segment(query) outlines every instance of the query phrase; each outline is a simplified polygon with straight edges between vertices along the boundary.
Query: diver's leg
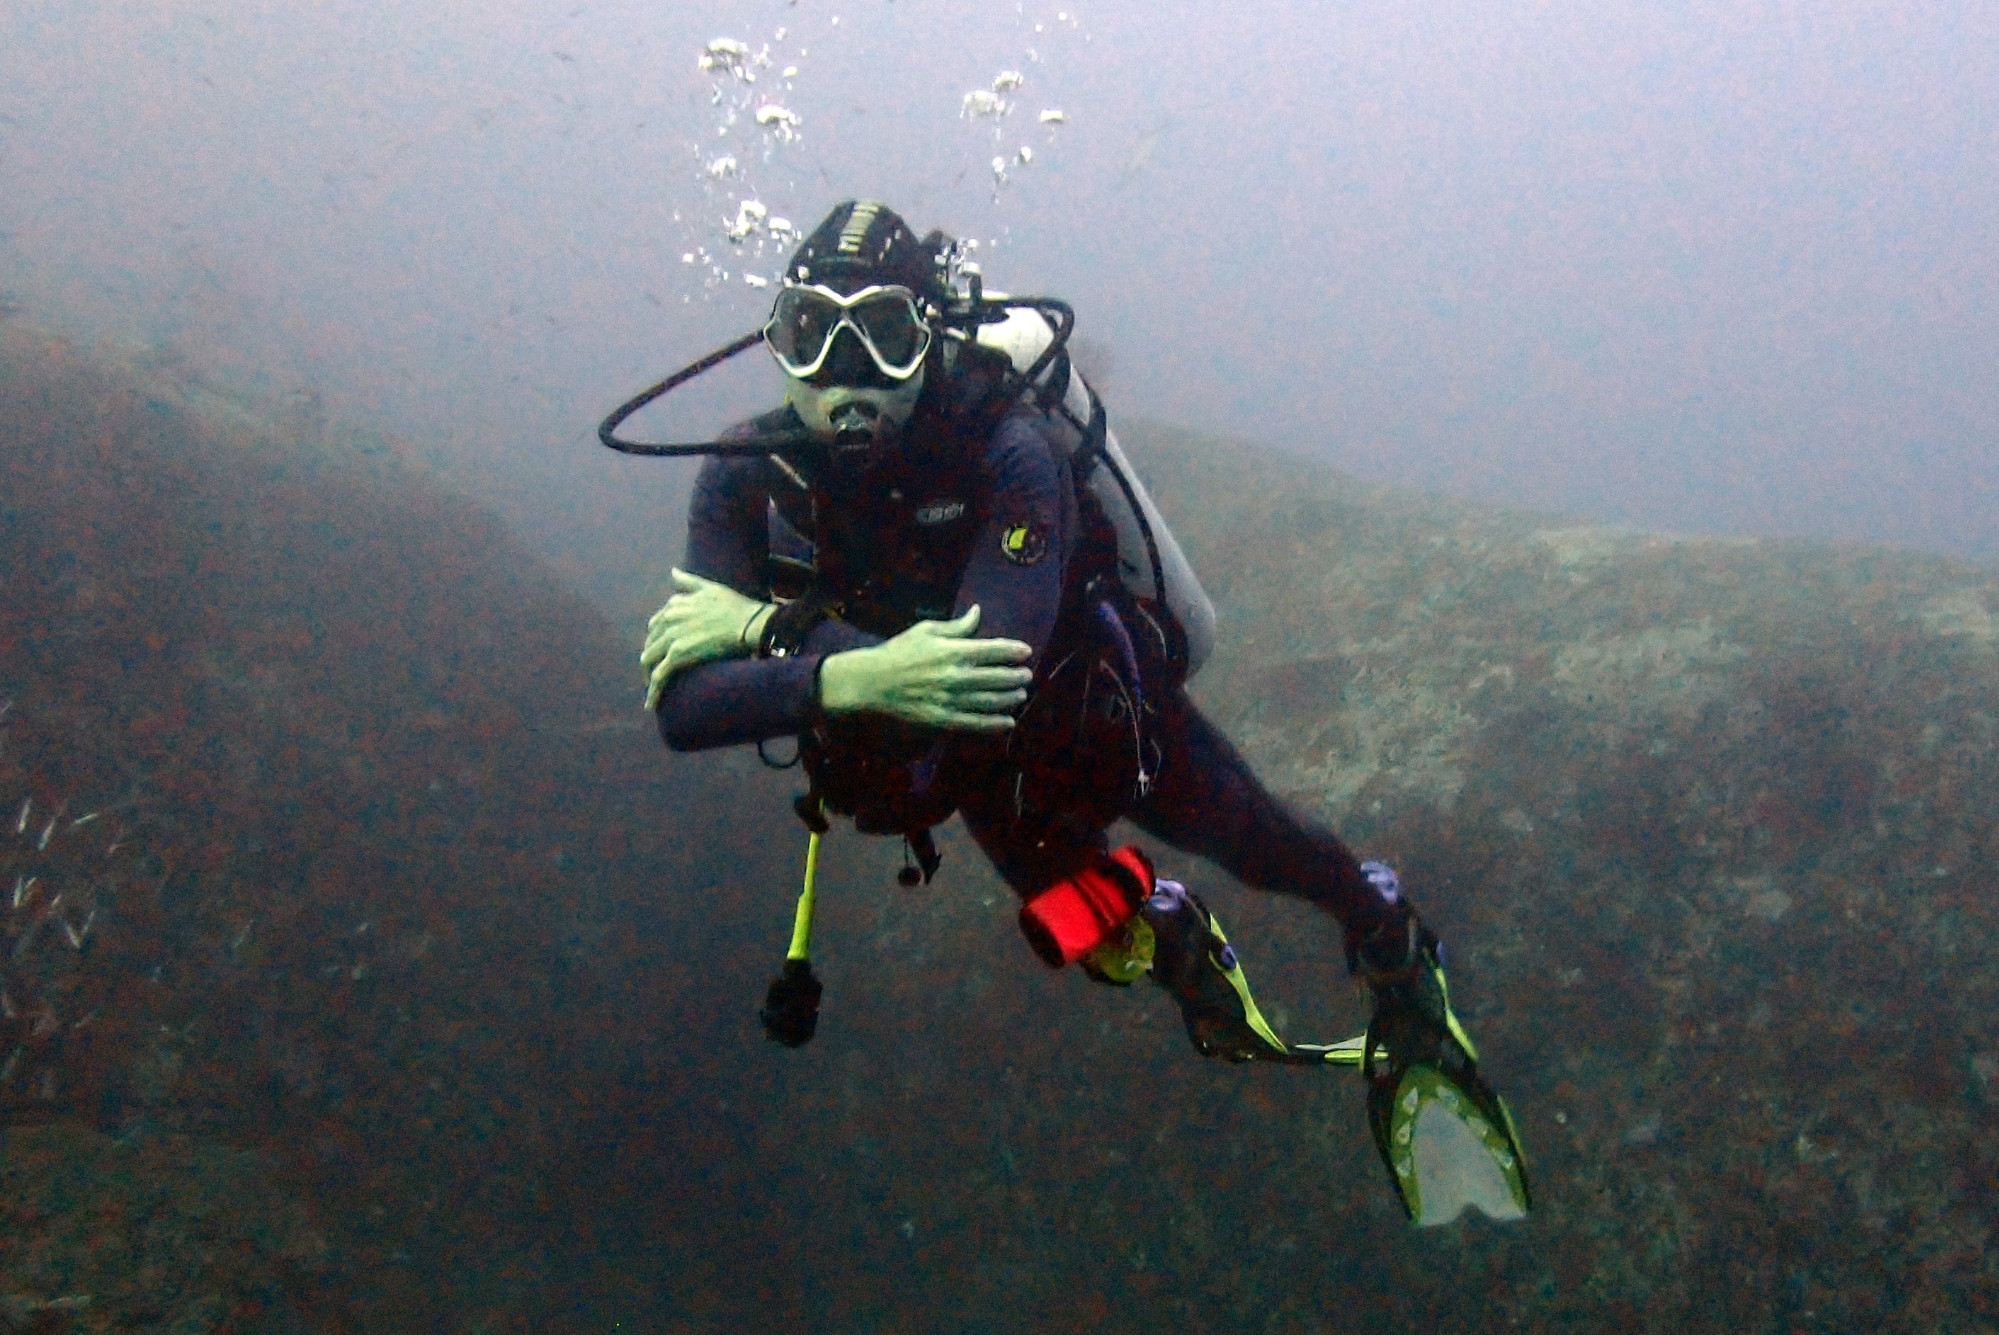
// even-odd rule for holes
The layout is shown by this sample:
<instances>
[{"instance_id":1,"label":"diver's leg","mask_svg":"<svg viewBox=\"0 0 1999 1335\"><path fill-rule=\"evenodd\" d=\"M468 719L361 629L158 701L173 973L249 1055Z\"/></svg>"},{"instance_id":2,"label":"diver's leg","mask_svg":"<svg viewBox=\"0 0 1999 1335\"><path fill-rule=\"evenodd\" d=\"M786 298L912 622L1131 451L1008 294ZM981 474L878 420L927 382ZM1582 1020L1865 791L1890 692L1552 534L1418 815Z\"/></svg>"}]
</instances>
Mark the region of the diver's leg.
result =
<instances>
[{"instance_id":1,"label":"diver's leg","mask_svg":"<svg viewBox=\"0 0 1999 1335\"><path fill-rule=\"evenodd\" d=\"M1379 863L1358 864L1336 835L1288 810L1261 785L1233 745L1180 694L1166 702L1166 752L1157 784L1131 815L1142 827L1182 849L1209 858L1252 887L1304 896L1332 912L1344 925L1349 958L1374 997L1365 1041L1370 1124L1400 1200L1417 1223L1447 1222L1468 1198L1494 1219L1520 1218L1532 1200L1511 1113L1481 1076L1465 1029L1450 1012L1440 945L1402 894L1394 872ZM1162 881L1145 910L1158 941L1152 975L1178 999L1190 1038L1201 1053L1231 1060L1298 1060L1303 1049L1287 1049L1255 1011L1233 952L1197 896L1164 894L1173 883ZM1467 1128L1449 1151L1425 1146L1412 1129L1429 1102L1404 1078L1421 1067L1431 1085L1448 1084L1459 1097L1442 1105ZM1458 1157L1433 1180L1453 1184L1445 1192L1411 1191L1408 1184L1423 1180L1423 1170L1408 1167L1412 1156ZM1477 1163L1463 1162L1469 1146Z\"/></svg>"},{"instance_id":2,"label":"diver's leg","mask_svg":"<svg viewBox=\"0 0 1999 1335\"><path fill-rule=\"evenodd\" d=\"M1135 956L1118 956L1119 943L1132 948L1135 915L1156 884L1149 861L1136 847L1111 852L1103 829L1069 812L1039 816L1019 809L1010 786L994 785L959 806L968 828L999 872L1022 899L1019 921L1024 936L1039 958L1055 969L1077 961L1097 981L1125 985L1144 967Z\"/></svg>"},{"instance_id":3,"label":"diver's leg","mask_svg":"<svg viewBox=\"0 0 1999 1335\"><path fill-rule=\"evenodd\" d=\"M1212 860L1241 881L1257 889L1300 896L1324 908L1343 924L1352 940L1364 942L1383 928L1396 933L1410 916L1405 901L1379 892L1349 849L1331 830L1301 817L1269 792L1227 738L1179 691L1164 700L1164 754L1157 783L1129 814L1136 824L1178 848Z\"/></svg>"},{"instance_id":4,"label":"diver's leg","mask_svg":"<svg viewBox=\"0 0 1999 1335\"><path fill-rule=\"evenodd\" d=\"M1088 827L1058 815L1018 809L1015 770L1002 763L990 763L953 774L953 789L965 826L1001 876L1025 901L1105 856L1109 844L1102 829Z\"/></svg>"},{"instance_id":5,"label":"diver's leg","mask_svg":"<svg viewBox=\"0 0 1999 1335\"><path fill-rule=\"evenodd\" d=\"M1151 977L1176 1000L1191 1041L1201 1054L1233 1061L1285 1058L1285 1047L1254 1010L1232 950L1202 903L1175 882L1154 880L1147 866L1127 912L1144 918ZM1009 765L959 766L952 774L952 789L968 829L999 872L1025 901L1033 901L1064 881L1091 871L1112 872L1105 831L1063 814L1024 809ZM1112 969L1091 955L1082 958L1084 970L1099 981L1126 984L1136 973ZM1060 963L1028 921L1029 909L1023 908L1023 929L1045 962ZM1127 922L1124 939L1128 948L1135 939ZM1210 854L1211 844L1183 845Z\"/></svg>"}]
</instances>

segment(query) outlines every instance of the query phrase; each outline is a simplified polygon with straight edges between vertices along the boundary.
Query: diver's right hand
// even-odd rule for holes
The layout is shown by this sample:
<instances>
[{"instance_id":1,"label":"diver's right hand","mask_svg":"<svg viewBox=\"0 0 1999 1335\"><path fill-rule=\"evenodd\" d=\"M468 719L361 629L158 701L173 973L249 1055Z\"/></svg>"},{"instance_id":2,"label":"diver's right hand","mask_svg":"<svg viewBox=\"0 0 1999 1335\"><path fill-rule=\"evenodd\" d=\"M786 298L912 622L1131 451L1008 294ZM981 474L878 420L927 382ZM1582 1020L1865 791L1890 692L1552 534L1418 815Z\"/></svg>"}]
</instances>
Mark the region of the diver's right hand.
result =
<instances>
[{"instance_id":1,"label":"diver's right hand","mask_svg":"<svg viewBox=\"0 0 1999 1335\"><path fill-rule=\"evenodd\" d=\"M1033 654L1030 646L1017 640L973 638L981 613L976 605L952 621L923 621L876 646L834 654L823 661L820 676L820 705L829 717L869 711L918 725L962 731L1001 733L1014 726L1013 712L1023 703L1034 674L1023 666Z\"/></svg>"}]
</instances>

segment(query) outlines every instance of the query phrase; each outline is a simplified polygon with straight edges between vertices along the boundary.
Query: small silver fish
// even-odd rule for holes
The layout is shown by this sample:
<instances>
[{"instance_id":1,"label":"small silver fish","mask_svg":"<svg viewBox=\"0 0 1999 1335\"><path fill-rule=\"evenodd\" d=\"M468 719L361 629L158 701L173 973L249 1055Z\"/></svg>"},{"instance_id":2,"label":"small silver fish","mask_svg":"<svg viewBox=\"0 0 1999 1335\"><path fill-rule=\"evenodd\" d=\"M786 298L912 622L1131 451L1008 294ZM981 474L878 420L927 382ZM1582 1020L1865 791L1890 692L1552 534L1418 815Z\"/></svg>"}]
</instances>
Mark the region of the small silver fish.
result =
<instances>
[{"instance_id":1,"label":"small silver fish","mask_svg":"<svg viewBox=\"0 0 1999 1335\"><path fill-rule=\"evenodd\" d=\"M65 916L60 922L72 948L81 953L96 916L96 909L92 908L79 928L72 925Z\"/></svg>"},{"instance_id":2,"label":"small silver fish","mask_svg":"<svg viewBox=\"0 0 1999 1335\"><path fill-rule=\"evenodd\" d=\"M18 1065L19 1061L25 1050L25 1045L16 1047L6 1060L4 1064L0 1064L0 1084L4 1084L12 1076Z\"/></svg>"},{"instance_id":3,"label":"small silver fish","mask_svg":"<svg viewBox=\"0 0 1999 1335\"><path fill-rule=\"evenodd\" d=\"M71 821L70 828L73 830L93 822L100 816L101 812L93 811Z\"/></svg>"},{"instance_id":4,"label":"small silver fish","mask_svg":"<svg viewBox=\"0 0 1999 1335\"><path fill-rule=\"evenodd\" d=\"M15 833L22 836L25 832L32 806L32 795L25 797L17 819Z\"/></svg>"},{"instance_id":5,"label":"small silver fish","mask_svg":"<svg viewBox=\"0 0 1999 1335\"><path fill-rule=\"evenodd\" d=\"M11 999L4 989L0 989L0 1017L9 1020L17 1018L19 1013Z\"/></svg>"},{"instance_id":6,"label":"small silver fish","mask_svg":"<svg viewBox=\"0 0 1999 1335\"><path fill-rule=\"evenodd\" d=\"M45 851L58 823L57 818L51 818L40 835L37 845L37 851Z\"/></svg>"}]
</instances>

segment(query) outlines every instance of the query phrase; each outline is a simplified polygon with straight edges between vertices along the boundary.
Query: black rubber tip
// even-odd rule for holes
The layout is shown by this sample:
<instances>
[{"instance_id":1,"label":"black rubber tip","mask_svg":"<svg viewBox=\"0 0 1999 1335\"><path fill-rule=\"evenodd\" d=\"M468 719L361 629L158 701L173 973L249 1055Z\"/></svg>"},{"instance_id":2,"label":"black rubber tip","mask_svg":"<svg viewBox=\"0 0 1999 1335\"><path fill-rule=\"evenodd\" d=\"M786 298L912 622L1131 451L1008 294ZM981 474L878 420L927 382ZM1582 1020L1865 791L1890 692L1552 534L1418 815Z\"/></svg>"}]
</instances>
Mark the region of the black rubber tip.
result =
<instances>
[{"instance_id":1,"label":"black rubber tip","mask_svg":"<svg viewBox=\"0 0 1999 1335\"><path fill-rule=\"evenodd\" d=\"M768 1038L789 1047L801 1047L814 1037L823 987L812 973L809 960L787 960L782 974L771 983L759 1016Z\"/></svg>"}]
</instances>

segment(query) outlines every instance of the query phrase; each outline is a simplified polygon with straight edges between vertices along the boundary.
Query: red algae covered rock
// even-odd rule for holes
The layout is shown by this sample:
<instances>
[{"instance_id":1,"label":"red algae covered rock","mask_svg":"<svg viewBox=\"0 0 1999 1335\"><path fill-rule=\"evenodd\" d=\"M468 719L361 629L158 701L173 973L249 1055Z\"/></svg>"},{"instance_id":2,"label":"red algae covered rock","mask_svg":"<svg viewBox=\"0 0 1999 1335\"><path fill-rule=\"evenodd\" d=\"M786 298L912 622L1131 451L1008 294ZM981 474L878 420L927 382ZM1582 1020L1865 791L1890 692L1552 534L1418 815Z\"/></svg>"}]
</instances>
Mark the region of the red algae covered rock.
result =
<instances>
[{"instance_id":1,"label":"red algae covered rock","mask_svg":"<svg viewBox=\"0 0 1999 1335\"><path fill-rule=\"evenodd\" d=\"M326 1231L331 1255L314 1293L312 1328L417 1329L447 1324L515 1329L557 1274L541 1218L591 1191L584 1145L628 1110L619 1082L643 1077L648 1097L677 1098L681 1057L658 1041L658 1015L690 1012L673 1034L708 1043L708 1013L682 1004L691 982L654 941L685 933L688 914L729 902L695 837L735 800L729 772L668 788L628 644L485 513L428 482L386 441L231 397L180 366L70 344L15 325L0 327L0 837L7 1018L0 1020L0 1122L98 1129L141 1147L172 1136L194 1156L250 1152ZM50 1133L36 1154L86 1153L85 1178L113 1163L91 1138ZM746 848L723 874L775 872ZM21 1307L22 1320L55 1321L62 1309Z\"/></svg>"},{"instance_id":2,"label":"red algae covered rock","mask_svg":"<svg viewBox=\"0 0 1999 1335\"><path fill-rule=\"evenodd\" d=\"M258 1155L174 1135L126 1141L60 1122L32 1128L0 1128L0 1330L221 1332L313 1330L313 1297L330 1249L302 1208L278 1190L274 1163Z\"/></svg>"}]
</instances>

